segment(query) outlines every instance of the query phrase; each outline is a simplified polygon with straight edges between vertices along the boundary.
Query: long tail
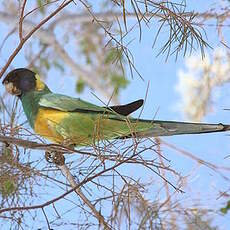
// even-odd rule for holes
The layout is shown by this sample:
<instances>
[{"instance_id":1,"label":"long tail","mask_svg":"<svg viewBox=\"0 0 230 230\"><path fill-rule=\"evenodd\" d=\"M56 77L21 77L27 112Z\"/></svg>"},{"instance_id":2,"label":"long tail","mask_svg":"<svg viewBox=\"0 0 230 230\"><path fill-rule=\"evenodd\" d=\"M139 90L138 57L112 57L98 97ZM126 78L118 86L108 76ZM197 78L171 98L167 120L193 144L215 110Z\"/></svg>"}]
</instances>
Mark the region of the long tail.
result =
<instances>
[{"instance_id":1,"label":"long tail","mask_svg":"<svg viewBox=\"0 0 230 230\"><path fill-rule=\"evenodd\" d=\"M198 134L207 133L218 132L222 132L230 130L230 125L225 125L220 123L218 124L195 123L184 122L168 121L155 120L151 122L146 120L140 120L138 121L142 124L139 130L139 128L138 128L136 133L134 134L138 137L146 137L167 136L177 135L188 134ZM144 124L148 125L148 129L142 129Z\"/></svg>"}]
</instances>

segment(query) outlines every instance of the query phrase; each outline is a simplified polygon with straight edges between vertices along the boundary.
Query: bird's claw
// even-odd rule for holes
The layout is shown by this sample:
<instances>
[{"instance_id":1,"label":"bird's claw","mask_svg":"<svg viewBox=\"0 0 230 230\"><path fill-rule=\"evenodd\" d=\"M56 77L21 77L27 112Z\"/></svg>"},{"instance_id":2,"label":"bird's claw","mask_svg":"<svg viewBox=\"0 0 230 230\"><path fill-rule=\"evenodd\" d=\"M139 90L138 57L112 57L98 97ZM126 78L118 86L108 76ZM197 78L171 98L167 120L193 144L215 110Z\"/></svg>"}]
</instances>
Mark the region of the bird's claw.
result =
<instances>
[{"instance_id":1,"label":"bird's claw","mask_svg":"<svg viewBox=\"0 0 230 230\"><path fill-rule=\"evenodd\" d=\"M46 161L50 163L53 163L60 166L63 165L64 165L65 161L65 158L63 154L59 152L53 151L46 151L45 154Z\"/></svg>"}]
</instances>

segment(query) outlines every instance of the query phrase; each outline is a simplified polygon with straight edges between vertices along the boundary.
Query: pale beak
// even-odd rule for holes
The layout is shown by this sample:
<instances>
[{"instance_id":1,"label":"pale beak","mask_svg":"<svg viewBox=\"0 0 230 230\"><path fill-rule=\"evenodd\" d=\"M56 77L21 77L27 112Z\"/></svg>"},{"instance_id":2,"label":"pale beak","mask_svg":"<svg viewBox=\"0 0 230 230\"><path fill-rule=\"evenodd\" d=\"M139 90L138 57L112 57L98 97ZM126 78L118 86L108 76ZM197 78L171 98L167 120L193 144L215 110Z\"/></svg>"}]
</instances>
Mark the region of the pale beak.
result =
<instances>
[{"instance_id":1,"label":"pale beak","mask_svg":"<svg viewBox=\"0 0 230 230\"><path fill-rule=\"evenodd\" d=\"M21 90L17 89L13 84L12 82L6 83L8 82L4 83L4 85L6 89L7 92L13 95L19 96L21 94Z\"/></svg>"}]
</instances>

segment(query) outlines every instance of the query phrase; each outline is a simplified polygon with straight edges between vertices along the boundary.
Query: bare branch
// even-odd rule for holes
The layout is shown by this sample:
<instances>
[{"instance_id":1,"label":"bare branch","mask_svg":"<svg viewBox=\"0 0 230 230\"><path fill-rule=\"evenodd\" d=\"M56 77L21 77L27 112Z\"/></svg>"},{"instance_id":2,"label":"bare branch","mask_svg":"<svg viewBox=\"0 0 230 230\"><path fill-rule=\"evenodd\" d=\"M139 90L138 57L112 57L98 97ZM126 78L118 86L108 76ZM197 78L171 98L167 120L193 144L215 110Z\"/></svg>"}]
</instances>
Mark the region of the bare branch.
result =
<instances>
[{"instance_id":1,"label":"bare branch","mask_svg":"<svg viewBox=\"0 0 230 230\"><path fill-rule=\"evenodd\" d=\"M39 40L53 48L53 49L57 54L64 62L66 66L70 66L69 67L75 76L81 77L89 86L90 87L94 89L108 100L109 100L111 96L111 92L108 92L106 88L100 85L98 79L102 76L97 76L97 73L86 68L85 69L74 61L69 55L63 47L58 41L55 37L55 36L50 29L43 29L41 28L33 35L39 38ZM17 19L8 13L0 12L0 20L10 23L14 26ZM23 24L24 28L28 31L30 31L35 25L31 21L25 20L24 19ZM24 41L22 45L20 42L19 46L14 53L14 56L18 53L24 43ZM112 97L112 102L116 102ZM1 77L1 72L0 75Z\"/></svg>"},{"instance_id":2,"label":"bare branch","mask_svg":"<svg viewBox=\"0 0 230 230\"><path fill-rule=\"evenodd\" d=\"M66 178L69 182L74 190L77 194L90 209L95 217L98 219L99 223L99 226L101 223L104 227L104 229L111 229L107 222L105 220L103 216L97 211L95 207L91 202L83 193L78 185L75 181L75 180L70 171L65 164L57 167L62 171L62 173Z\"/></svg>"},{"instance_id":3,"label":"bare branch","mask_svg":"<svg viewBox=\"0 0 230 230\"><path fill-rule=\"evenodd\" d=\"M23 26L24 12L27 1L28 0L24 0L22 4L20 16L19 23L19 33L20 43L23 39L23 33L22 35L23 31L23 27L22 29Z\"/></svg>"},{"instance_id":4,"label":"bare branch","mask_svg":"<svg viewBox=\"0 0 230 230\"><path fill-rule=\"evenodd\" d=\"M20 41L18 45L10 56L7 62L3 68L1 69L0 74L0 79L4 73L9 66L15 57L19 52L24 45L27 40L38 30L48 21L58 13L69 4L73 1L71 0L67 1L62 3L57 9L44 19L36 26Z\"/></svg>"}]
</instances>

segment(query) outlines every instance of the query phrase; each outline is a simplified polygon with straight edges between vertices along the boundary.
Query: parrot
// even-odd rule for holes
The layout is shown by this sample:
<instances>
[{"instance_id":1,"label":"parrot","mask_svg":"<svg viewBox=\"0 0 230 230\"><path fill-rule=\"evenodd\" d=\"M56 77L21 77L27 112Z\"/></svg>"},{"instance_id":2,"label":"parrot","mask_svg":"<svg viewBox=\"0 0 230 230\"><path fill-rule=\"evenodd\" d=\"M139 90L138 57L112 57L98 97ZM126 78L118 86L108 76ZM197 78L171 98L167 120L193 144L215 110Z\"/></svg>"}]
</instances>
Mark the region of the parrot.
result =
<instances>
[{"instance_id":1,"label":"parrot","mask_svg":"<svg viewBox=\"0 0 230 230\"><path fill-rule=\"evenodd\" d=\"M103 106L98 106L89 102L76 98L52 92L42 80L38 74L26 68L17 68L8 73L2 82L7 92L18 97L21 101L24 112L31 127L35 133L55 143L67 146L91 146L104 140L124 139L133 137L138 138L142 138L177 135L188 134L198 134L216 132L221 132L230 130L230 125L225 125L221 123L217 124L199 123L175 121L153 120L148 120L130 117L130 114L140 108L143 104L144 100L141 99L125 105Z\"/></svg>"}]
</instances>

